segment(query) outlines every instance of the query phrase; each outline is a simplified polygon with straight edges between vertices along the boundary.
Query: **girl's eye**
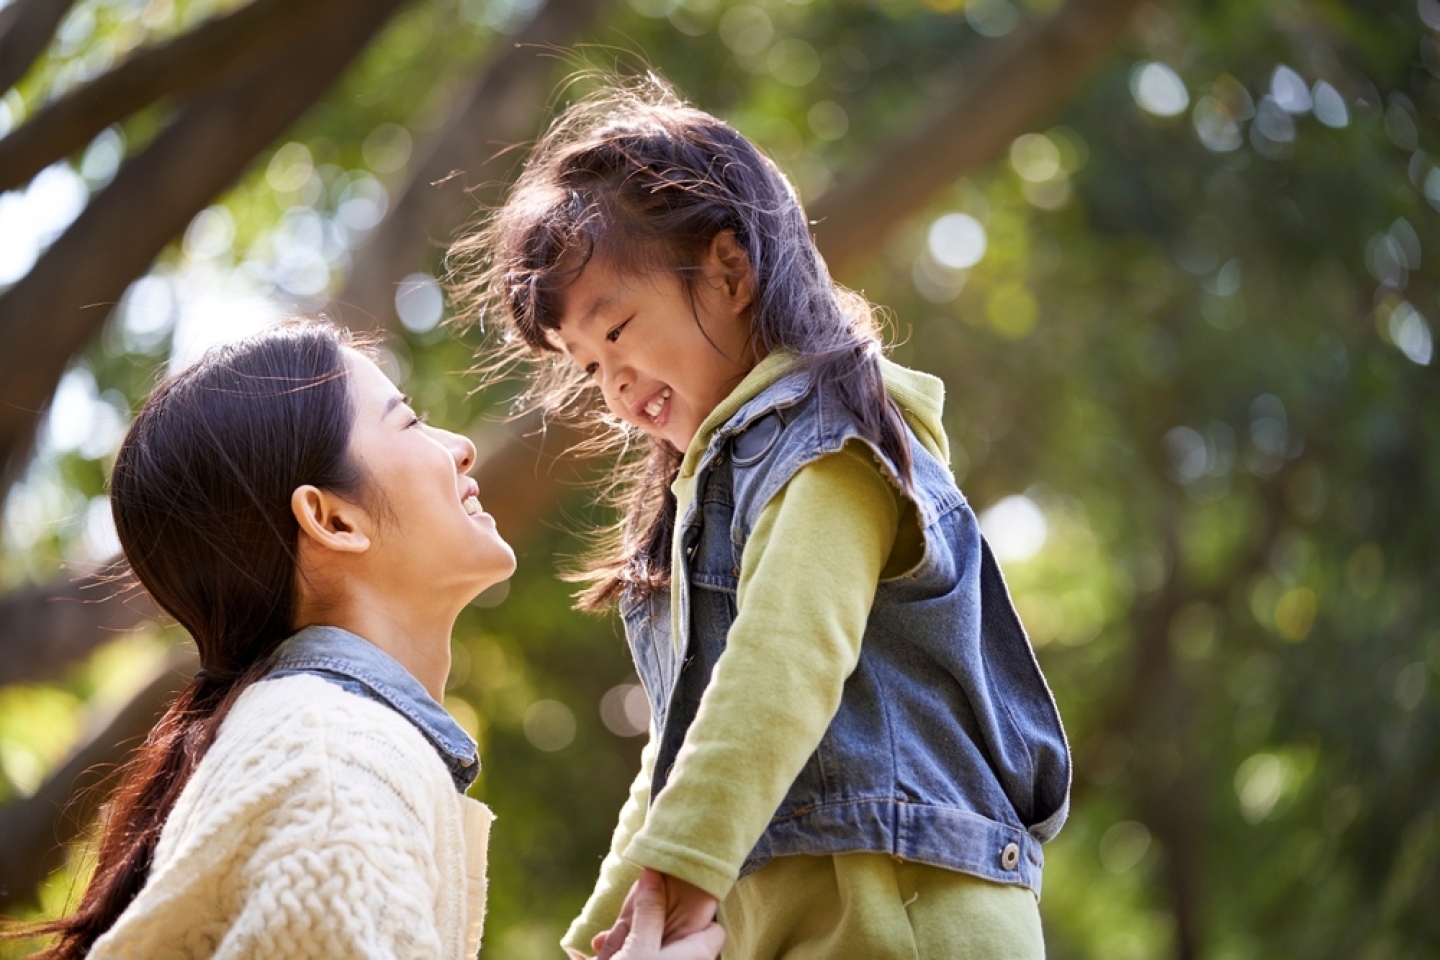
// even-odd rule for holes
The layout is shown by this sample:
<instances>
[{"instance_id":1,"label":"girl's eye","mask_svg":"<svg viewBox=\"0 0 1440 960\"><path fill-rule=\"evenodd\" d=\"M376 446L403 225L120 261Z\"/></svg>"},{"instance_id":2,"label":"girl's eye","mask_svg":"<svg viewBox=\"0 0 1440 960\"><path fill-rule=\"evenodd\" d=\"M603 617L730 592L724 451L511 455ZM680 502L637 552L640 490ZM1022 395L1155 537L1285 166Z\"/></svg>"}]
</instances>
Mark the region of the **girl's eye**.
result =
<instances>
[{"instance_id":1,"label":"girl's eye","mask_svg":"<svg viewBox=\"0 0 1440 960\"><path fill-rule=\"evenodd\" d=\"M428 413L421 413L414 415L407 425L407 428L423 424L428 422Z\"/></svg>"},{"instance_id":2,"label":"girl's eye","mask_svg":"<svg viewBox=\"0 0 1440 960\"><path fill-rule=\"evenodd\" d=\"M584 371L587 376L593 378L598 371L598 363L592 362L584 366Z\"/></svg>"},{"instance_id":3,"label":"girl's eye","mask_svg":"<svg viewBox=\"0 0 1440 960\"><path fill-rule=\"evenodd\" d=\"M631 321L627 320L611 330L607 332L606 337L607 340L612 343L616 342L619 338L621 332L627 325Z\"/></svg>"}]
</instances>

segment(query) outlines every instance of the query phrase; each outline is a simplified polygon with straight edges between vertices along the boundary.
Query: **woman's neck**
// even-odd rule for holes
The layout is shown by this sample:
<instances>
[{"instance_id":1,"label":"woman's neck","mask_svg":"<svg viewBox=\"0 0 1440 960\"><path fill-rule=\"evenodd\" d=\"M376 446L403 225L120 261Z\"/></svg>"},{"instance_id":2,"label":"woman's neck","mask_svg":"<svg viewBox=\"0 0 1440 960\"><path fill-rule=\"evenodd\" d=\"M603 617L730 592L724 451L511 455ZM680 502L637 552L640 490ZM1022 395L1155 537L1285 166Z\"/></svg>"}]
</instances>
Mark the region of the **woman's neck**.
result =
<instances>
[{"instance_id":1,"label":"woman's neck","mask_svg":"<svg viewBox=\"0 0 1440 960\"><path fill-rule=\"evenodd\" d=\"M364 639L389 655L419 681L437 702L442 702L451 664L450 641L459 610L450 610L440 601L421 609L415 604L399 602L397 598L366 593L322 604L302 602L297 618L296 629L312 625L326 625L343 629Z\"/></svg>"}]
</instances>

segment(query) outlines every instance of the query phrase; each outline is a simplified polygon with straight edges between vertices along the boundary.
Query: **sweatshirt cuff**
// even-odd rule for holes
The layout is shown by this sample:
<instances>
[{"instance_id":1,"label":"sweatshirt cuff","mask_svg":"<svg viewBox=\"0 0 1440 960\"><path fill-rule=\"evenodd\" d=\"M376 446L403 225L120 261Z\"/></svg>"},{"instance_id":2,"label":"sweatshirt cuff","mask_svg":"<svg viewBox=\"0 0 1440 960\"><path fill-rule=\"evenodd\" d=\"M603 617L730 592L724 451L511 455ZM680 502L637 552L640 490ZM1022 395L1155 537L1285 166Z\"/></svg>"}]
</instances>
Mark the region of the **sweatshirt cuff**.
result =
<instances>
[{"instance_id":1,"label":"sweatshirt cuff","mask_svg":"<svg viewBox=\"0 0 1440 960\"><path fill-rule=\"evenodd\" d=\"M628 893L642 871L631 863L620 861L614 869L602 871L602 883L592 895L579 916L572 923L561 941L561 946L568 951L577 951L588 958L594 954L590 943L597 934L607 931L614 925ZM613 863L611 857L607 857L606 865Z\"/></svg>"},{"instance_id":2,"label":"sweatshirt cuff","mask_svg":"<svg viewBox=\"0 0 1440 960\"><path fill-rule=\"evenodd\" d=\"M669 876L673 876L692 884L719 900L724 900L736 882L738 871L734 866L690 848L643 836L636 836L624 851L625 859L641 867L651 868Z\"/></svg>"}]
</instances>

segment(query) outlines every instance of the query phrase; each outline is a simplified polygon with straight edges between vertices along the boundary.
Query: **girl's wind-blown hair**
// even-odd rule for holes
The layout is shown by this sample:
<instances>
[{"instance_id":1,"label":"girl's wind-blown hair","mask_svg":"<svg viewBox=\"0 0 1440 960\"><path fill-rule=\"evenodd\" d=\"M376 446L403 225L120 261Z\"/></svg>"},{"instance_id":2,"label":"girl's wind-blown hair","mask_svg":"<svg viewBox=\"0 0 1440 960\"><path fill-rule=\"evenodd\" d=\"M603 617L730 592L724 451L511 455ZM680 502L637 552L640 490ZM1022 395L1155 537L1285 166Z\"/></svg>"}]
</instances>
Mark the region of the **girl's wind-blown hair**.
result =
<instances>
[{"instance_id":1,"label":"girl's wind-blown hair","mask_svg":"<svg viewBox=\"0 0 1440 960\"><path fill-rule=\"evenodd\" d=\"M60 920L25 929L23 935L55 935L55 945L38 956L51 960L83 957L144 886L160 831L181 792L208 749L223 718L246 685L263 675L270 653L293 632L296 602L298 524L291 511L291 493L307 483L358 499L367 494L365 477L347 451L354 414L343 348L350 343L343 331L322 322L287 323L250 339L216 349L157 388L136 417L118 453L109 490L117 531L129 568L157 603L187 630L197 645L203 670L179 696L121 772L101 827L95 873L75 912Z\"/></svg>"},{"instance_id":2,"label":"girl's wind-blown hair","mask_svg":"<svg viewBox=\"0 0 1440 960\"><path fill-rule=\"evenodd\" d=\"M908 479L911 454L899 411L885 393L879 366L880 340L873 310L865 299L834 284L813 242L801 204L782 172L738 131L684 102L654 76L630 82L614 82L565 110L537 145L507 199L483 229L458 241L450 251L451 286L462 315L488 326L494 354L483 366L493 372L524 364L538 368L521 405L606 421L613 445L629 455L619 457L612 477L622 521L577 578L589 585L579 594L582 607L605 607L630 589L653 592L668 583L675 502L670 490L684 453L659 440L633 444L629 429L601 413L592 387L555 341L564 291L593 258L633 276L668 270L678 275L692 300L701 262L717 234L730 229L749 260L755 290L749 318L752 356L784 351L805 367L821 389L851 411L865 436L887 453Z\"/></svg>"}]
</instances>

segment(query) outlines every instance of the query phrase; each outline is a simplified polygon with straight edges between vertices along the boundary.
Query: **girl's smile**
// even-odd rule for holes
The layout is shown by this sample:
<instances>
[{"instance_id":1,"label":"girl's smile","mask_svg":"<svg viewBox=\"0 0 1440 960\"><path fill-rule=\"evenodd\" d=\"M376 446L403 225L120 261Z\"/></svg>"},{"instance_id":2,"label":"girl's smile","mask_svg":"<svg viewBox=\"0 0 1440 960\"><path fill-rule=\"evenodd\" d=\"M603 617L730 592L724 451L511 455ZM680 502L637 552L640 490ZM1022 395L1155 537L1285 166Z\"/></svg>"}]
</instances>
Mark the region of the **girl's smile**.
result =
<instances>
[{"instance_id":1,"label":"girl's smile","mask_svg":"<svg viewBox=\"0 0 1440 960\"><path fill-rule=\"evenodd\" d=\"M685 452L704 420L757 362L750 342L749 313L751 286L748 265L728 230L716 238L690 291L676 274L660 270L639 276L621 271L599 256L589 262L565 293L558 332L558 343L598 386L609 410L621 419Z\"/></svg>"}]
</instances>

